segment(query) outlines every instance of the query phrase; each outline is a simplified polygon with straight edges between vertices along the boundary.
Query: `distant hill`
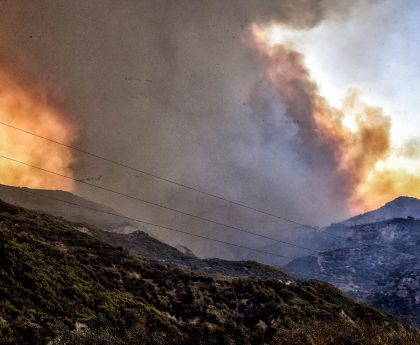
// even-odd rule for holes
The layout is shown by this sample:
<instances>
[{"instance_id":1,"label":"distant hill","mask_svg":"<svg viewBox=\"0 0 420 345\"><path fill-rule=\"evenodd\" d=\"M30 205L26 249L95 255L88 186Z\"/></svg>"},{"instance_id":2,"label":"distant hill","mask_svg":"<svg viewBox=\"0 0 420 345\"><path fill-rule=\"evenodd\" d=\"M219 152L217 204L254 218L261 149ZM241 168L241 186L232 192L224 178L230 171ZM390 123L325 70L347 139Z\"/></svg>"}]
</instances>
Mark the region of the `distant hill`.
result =
<instances>
[{"instance_id":1,"label":"distant hill","mask_svg":"<svg viewBox=\"0 0 420 345\"><path fill-rule=\"evenodd\" d=\"M178 267L182 269L186 269L198 272L236 277L251 277L280 279L286 281L291 281L295 280L291 276L279 269L252 261L231 261L219 259L201 259L189 253L186 254L178 249L164 243L156 239L141 231L137 231L127 234L123 234L104 231L86 224L77 227L79 230L91 235L100 240L114 246L119 246L129 251L131 253L149 259L165 262Z\"/></svg>"},{"instance_id":2,"label":"distant hill","mask_svg":"<svg viewBox=\"0 0 420 345\"><path fill-rule=\"evenodd\" d=\"M0 344L112 344L116 345L165 344L181 345L200 344L204 345L229 344L235 345L268 344L276 345L285 344L360 344L372 345L399 344L404 345L419 343L420 335L374 309L350 300L330 285L315 281L284 282L277 279L234 279L194 273L176 268L168 264L129 255L123 248L111 246L82 231L77 226L62 219L0 202Z\"/></svg>"},{"instance_id":3,"label":"distant hill","mask_svg":"<svg viewBox=\"0 0 420 345\"><path fill-rule=\"evenodd\" d=\"M313 249L320 252L324 252L336 249L345 248L353 246L358 238L354 238L355 232L350 229L354 226L387 221L399 218L404 219L411 218L420 219L420 200L412 197L400 197L377 209L328 226L317 231L306 227L296 228L293 232L295 236L290 241L298 244L301 246ZM273 243L257 249L264 251L282 253L286 256L296 258L309 255L309 252L301 248L292 247L277 243ZM271 257L260 253L250 253L248 257L253 260L266 263L280 268L288 263L284 259ZM381 234L384 236L391 236L391 231Z\"/></svg>"},{"instance_id":4,"label":"distant hill","mask_svg":"<svg viewBox=\"0 0 420 345\"><path fill-rule=\"evenodd\" d=\"M81 223L85 222L110 231L128 232L141 229L138 223L127 219L117 217L105 213L110 213L120 215L118 212L109 207L88 200L68 192L57 190L48 190L13 187L0 184L0 199L6 202L30 209L42 211L58 217L62 217L67 220ZM99 210L103 212L96 212L92 209Z\"/></svg>"},{"instance_id":5,"label":"distant hill","mask_svg":"<svg viewBox=\"0 0 420 345\"><path fill-rule=\"evenodd\" d=\"M0 200L10 202L16 205L35 210L39 210L55 216L59 216L74 223L77 229L111 245L120 246L134 254L146 258L170 263L181 268L195 271L239 277L251 276L263 278L271 278L287 280L293 280L290 276L278 269L252 261L230 261L219 259L198 259L188 248L180 246L181 251L152 237L138 228L138 223L132 221L106 214L106 213L119 214L109 207L92 202L68 192L49 190L38 190L26 188L19 188L0 185ZM93 209L101 211L96 213ZM73 204L81 205L82 207L77 206Z\"/></svg>"},{"instance_id":6,"label":"distant hill","mask_svg":"<svg viewBox=\"0 0 420 345\"><path fill-rule=\"evenodd\" d=\"M379 222L396 218L403 218L412 217L420 220L420 200L415 198L409 197L399 197L389 202L383 206L375 210L353 217L341 223L348 226L365 224Z\"/></svg>"},{"instance_id":7,"label":"distant hill","mask_svg":"<svg viewBox=\"0 0 420 345\"><path fill-rule=\"evenodd\" d=\"M420 220L411 217L416 216L416 206L420 202L416 199L399 198L378 211L374 211L364 218L355 217L356 221L349 221L329 227L327 231L345 237L341 240L337 240L332 245L332 249L316 254L298 258L287 264L285 269L299 277L323 280L335 285L348 295L361 302L368 303L388 313L406 320L415 322L420 325ZM405 217L364 224L364 221L392 217L393 215ZM358 225L344 225L355 223L362 222Z\"/></svg>"}]
</instances>

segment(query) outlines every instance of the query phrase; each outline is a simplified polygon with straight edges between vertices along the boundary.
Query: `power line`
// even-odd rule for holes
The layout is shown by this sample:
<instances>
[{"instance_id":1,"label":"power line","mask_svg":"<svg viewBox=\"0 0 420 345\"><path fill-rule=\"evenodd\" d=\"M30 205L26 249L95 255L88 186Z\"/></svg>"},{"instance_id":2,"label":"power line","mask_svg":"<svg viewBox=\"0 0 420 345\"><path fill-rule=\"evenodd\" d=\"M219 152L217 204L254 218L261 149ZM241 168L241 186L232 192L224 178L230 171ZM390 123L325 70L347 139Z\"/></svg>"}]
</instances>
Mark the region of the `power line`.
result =
<instances>
[{"instance_id":1,"label":"power line","mask_svg":"<svg viewBox=\"0 0 420 345\"><path fill-rule=\"evenodd\" d=\"M281 240L240 228L222 223L186 212L153 202L116 191L115 190L100 186L84 181L78 180L72 177L55 172L36 166L2 155L0 155L0 159L1 158L20 164L33 168L77 182L115 194L158 207L177 213L181 214L204 221L220 226L230 229L249 234L250 235L266 239L280 243L309 251L316 254L322 253L322 251L313 249L293 243L286 241ZM359 241L359 246L354 248L361 248L367 245ZM397 252L390 251L384 248L383 251L392 254L396 254ZM345 237L337 236L346 240L348 240ZM273 254L274 253L267 253L273 255ZM252 250L252 248L246 248Z\"/></svg>"},{"instance_id":2,"label":"power line","mask_svg":"<svg viewBox=\"0 0 420 345\"><path fill-rule=\"evenodd\" d=\"M261 253L284 258L293 259L293 258L286 256L257 249L252 248L234 243L220 240L201 235L190 233L185 231L164 226L149 222L134 218L111 212L102 210L72 202L44 195L30 191L11 187L12 186L2 185L5 187L15 190L19 192L28 194L43 198L52 200L64 203L86 209L96 212L105 214L125 219L134 221L139 223L161 228L170 231L176 232L195 237L235 247ZM393 316L403 320L414 320L420 318L413 315L395 315Z\"/></svg>"},{"instance_id":3,"label":"power line","mask_svg":"<svg viewBox=\"0 0 420 345\"><path fill-rule=\"evenodd\" d=\"M145 175L192 191L221 200L225 202L251 210L258 213L262 214L287 222L304 227L298 230L310 229L333 236L337 238L343 238L327 231L323 231L315 227L284 217L247 205L243 203L231 200L219 195L204 191L196 187L189 186L171 179L159 176L159 175L142 170L120 162L107 158L73 146L51 139L12 125L4 122L0 121L0 125L2 125L13 129L48 141L65 147L70 149L110 163Z\"/></svg>"},{"instance_id":4,"label":"power line","mask_svg":"<svg viewBox=\"0 0 420 345\"><path fill-rule=\"evenodd\" d=\"M43 171L93 187L119 195L126 197L169 210L196 218L228 228L247 233L251 235L268 239L284 244L307 250L317 254L322 254L322 251L309 248L285 241L280 240L246 230L221 223L174 209L170 208L166 206L151 202L126 194L110 189L92 184L84 181L81 181L69 176L61 174L14 159L6 156L0 155L0 157L7 160ZM253 251L271 255L291 259L295 258L285 256L262 250L252 248L204 236L191 233L181 230L161 225L122 215L96 209L56 198L46 196L32 192L24 191L19 189L19 191L58 201L103 213L149 225L201 238ZM400 252L390 251L384 248L381 251L391 254L401 254ZM359 246L352 248L361 248L365 246L369 246L369 244L365 244L359 241ZM347 247L329 250L328 252L343 249L353 249ZM343 257L343 255L334 254L334 257ZM3 185L6 187L13 188L9 186Z\"/></svg>"},{"instance_id":5,"label":"power line","mask_svg":"<svg viewBox=\"0 0 420 345\"><path fill-rule=\"evenodd\" d=\"M56 201L68 204L96 212L105 214L125 219L134 221L139 223L156 227L170 231L176 232L195 237L219 243L236 247L274 256L290 259L294 258L270 252L241 245L234 243L221 240L209 237L202 235L191 233L181 230L170 227L165 226L135 218L130 217L115 213L107 211L101 210L95 208L64 200L44 195L30 191L11 187L11 186L4 185L4 186L17 191Z\"/></svg>"},{"instance_id":6,"label":"power line","mask_svg":"<svg viewBox=\"0 0 420 345\"><path fill-rule=\"evenodd\" d=\"M227 228L231 229L251 235L280 243L309 251L315 254L323 253L321 250L315 250L310 248L274 238L247 230L219 222L206 218L192 214L166 206L133 196L87 182L86 181L78 180L72 177L55 172L36 166L2 155L0 155L1 158L36 169L71 180L118 195L125 197L168 210L194 218ZM397 252L388 250L384 248L383 252L394 254L401 254ZM369 245L358 241L359 246L353 248L360 248ZM338 235L334 235L335 237L343 239L347 241L348 238ZM251 248L245 247L243 248L258 252L260 250L255 250ZM274 253L266 252L266 254L275 255ZM180 230L174 229L174 231L183 232ZM154 225L152 222L148 225ZM338 250L341 248L333 249L334 250ZM186 232L185 232L187 234L191 234Z\"/></svg>"},{"instance_id":7,"label":"power line","mask_svg":"<svg viewBox=\"0 0 420 345\"><path fill-rule=\"evenodd\" d=\"M207 240L236 247L252 251L293 260L296 257L291 257L267 251L260 249L256 249L234 243L212 238L202 235L187 232L183 230L176 229L171 227L161 225L136 218L130 217L120 214L98 209L84 205L69 201L45 195L31 191L20 188L13 187L6 185L2 185L2 186L19 192L28 194L43 198L52 200L64 203L86 209L96 212L105 214L128 220L134 221L139 223L156 227L166 230L180 233L194 237L196 237ZM390 252L383 248L382 250L391 254L403 254L398 252ZM348 257L342 254L334 254L333 257ZM368 246L368 244L365 244L354 248L360 248L364 246ZM340 250L338 249L334 249L330 251ZM324 252L320 252L317 254L321 254ZM344 248L347 249L353 249L351 248Z\"/></svg>"},{"instance_id":8,"label":"power line","mask_svg":"<svg viewBox=\"0 0 420 345\"><path fill-rule=\"evenodd\" d=\"M291 246L309 251L315 253L319 252L310 248L285 241L281 240L268 236L260 234L247 230L237 227L229 225L216 221L203 217L160 204L127 194L111 189L93 184L88 182L79 180L67 175L62 174L43 168L18 160L0 154L0 158L1 158L36 169L64 178L105 191L121 196L145 203L154 206L158 207L177 213L201 220L210 223L230 229L249 234L250 235L266 239Z\"/></svg>"},{"instance_id":9,"label":"power line","mask_svg":"<svg viewBox=\"0 0 420 345\"><path fill-rule=\"evenodd\" d=\"M154 178L163 181L176 185L183 188L227 202L231 204L243 207L265 215L267 215L305 228L314 230L318 233L329 235L338 239L348 241L348 238L340 235L335 234L325 230L321 230L315 227L295 221L291 219L276 215L272 213L252 207L242 203L230 200L221 196L204 191L195 187L192 187L178 182L119 162L113 160L90 152L34 133L12 125L4 122L0 121L0 125L2 125L19 131L51 142L90 156L110 163L130 170L135 171ZM141 199L140 201L147 203L189 216L221 226L247 233L252 235L261 237L281 243L286 244L310 251L315 253L319 252L312 249L282 241L246 230L207 219L203 217L197 216L181 211L170 208L163 205L153 203ZM98 188L105 189L102 187L80 180L73 179L74 181L92 186ZM31 166L34 168L46 171L60 176L62 175L37 167ZM30 166L31 165L21 162L15 160L15 162ZM125 195L124 196L131 198L131 196ZM302 228L298 228L296 229L303 230ZM364 245L360 241L359 244ZM67 176L62 176L68 178Z\"/></svg>"}]
</instances>

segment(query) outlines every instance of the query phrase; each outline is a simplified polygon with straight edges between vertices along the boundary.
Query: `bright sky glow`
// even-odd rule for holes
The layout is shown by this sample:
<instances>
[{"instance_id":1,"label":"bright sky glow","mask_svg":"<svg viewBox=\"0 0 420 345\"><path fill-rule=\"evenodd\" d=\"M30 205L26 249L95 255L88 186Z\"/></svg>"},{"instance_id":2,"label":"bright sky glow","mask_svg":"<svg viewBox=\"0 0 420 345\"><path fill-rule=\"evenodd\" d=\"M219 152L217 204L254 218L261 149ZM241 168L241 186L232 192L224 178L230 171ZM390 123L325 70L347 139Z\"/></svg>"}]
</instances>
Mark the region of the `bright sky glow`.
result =
<instances>
[{"instance_id":1,"label":"bright sky glow","mask_svg":"<svg viewBox=\"0 0 420 345\"><path fill-rule=\"evenodd\" d=\"M362 99L370 105L381 107L392 120L391 137L394 149L412 139L420 140L420 2L413 0L386 0L363 6L363 10L355 9L349 19L334 18L309 31L296 31L286 30L282 25L271 25L265 29L274 44L287 44L304 54L306 64L313 78L319 86L321 94L328 99L332 105L339 106L350 87L356 87L361 91ZM419 160L391 156L387 161L382 163L381 168L405 169L411 172L420 172L420 164ZM350 115L345 120L345 125L351 129L354 125Z\"/></svg>"}]
</instances>

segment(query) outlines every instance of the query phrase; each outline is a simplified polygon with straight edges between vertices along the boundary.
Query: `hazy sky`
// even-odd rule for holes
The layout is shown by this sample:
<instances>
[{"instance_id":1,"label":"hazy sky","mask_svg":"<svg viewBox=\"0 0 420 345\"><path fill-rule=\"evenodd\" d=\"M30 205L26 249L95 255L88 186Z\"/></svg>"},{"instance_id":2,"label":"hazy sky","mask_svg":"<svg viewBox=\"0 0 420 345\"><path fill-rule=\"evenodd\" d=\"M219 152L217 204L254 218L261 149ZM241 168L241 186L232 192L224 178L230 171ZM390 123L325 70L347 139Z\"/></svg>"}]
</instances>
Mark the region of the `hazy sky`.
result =
<instances>
[{"instance_id":1,"label":"hazy sky","mask_svg":"<svg viewBox=\"0 0 420 345\"><path fill-rule=\"evenodd\" d=\"M255 24L272 28L272 35L282 43L286 40L301 53L313 79L320 87L320 94L337 107L350 87L358 87L365 103L383 108L384 114L392 118L391 137L397 146L417 137L419 101L420 4L414 0L354 1L311 0L287 1L174 1L162 0L120 1L0 1L0 67L30 91L41 84L47 95L43 101L54 105L76 129L74 145L121 162L306 223L323 224L349 216L348 190L342 190L343 178L337 171L339 163L329 150L317 158L323 147L311 153L301 147L300 128L291 117L285 101L267 77L267 64L249 40L250 25ZM290 238L293 226L203 197L76 153L72 169L75 177L171 206L224 222L281 238ZM74 192L104 203L130 215L230 240L265 245L251 238L121 198L77 184ZM224 247L210 248L206 242L173 236L167 238L171 243L182 242L207 255L229 255ZM37 153L37 163L42 157L55 160L43 151ZM32 117L31 128L37 130ZM41 123L37 132L44 132ZM410 170L416 161L410 160Z\"/></svg>"},{"instance_id":2,"label":"hazy sky","mask_svg":"<svg viewBox=\"0 0 420 345\"><path fill-rule=\"evenodd\" d=\"M307 32L292 35L297 47L305 53L306 62L315 80L319 83L323 95L336 104L340 102L347 89L353 86L360 88L366 101L382 107L393 120L392 134L395 141L399 143L409 139L419 137L420 112L420 2L413 0L388 0L384 1L373 1L371 6L365 6L363 11L356 10L347 20L330 20Z\"/></svg>"}]
</instances>

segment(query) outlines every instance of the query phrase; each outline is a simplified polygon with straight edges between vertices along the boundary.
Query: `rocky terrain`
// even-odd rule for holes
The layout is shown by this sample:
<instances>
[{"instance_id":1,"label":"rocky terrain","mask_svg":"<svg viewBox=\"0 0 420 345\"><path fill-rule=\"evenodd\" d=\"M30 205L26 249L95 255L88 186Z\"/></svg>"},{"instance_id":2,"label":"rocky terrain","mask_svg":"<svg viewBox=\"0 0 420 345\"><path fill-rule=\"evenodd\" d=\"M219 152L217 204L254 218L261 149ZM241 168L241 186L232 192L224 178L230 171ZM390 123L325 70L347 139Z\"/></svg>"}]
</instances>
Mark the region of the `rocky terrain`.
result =
<instances>
[{"instance_id":1,"label":"rocky terrain","mask_svg":"<svg viewBox=\"0 0 420 345\"><path fill-rule=\"evenodd\" d=\"M413 198L399 198L377 210L328 227L326 230L341 237L331 243L331 249L312 255L298 258L286 265L285 269L300 277L320 279L333 284L347 294L359 301L373 305L390 314L410 322L420 323L420 220L415 219L420 215L419 210L420 201Z\"/></svg>"}]
</instances>

